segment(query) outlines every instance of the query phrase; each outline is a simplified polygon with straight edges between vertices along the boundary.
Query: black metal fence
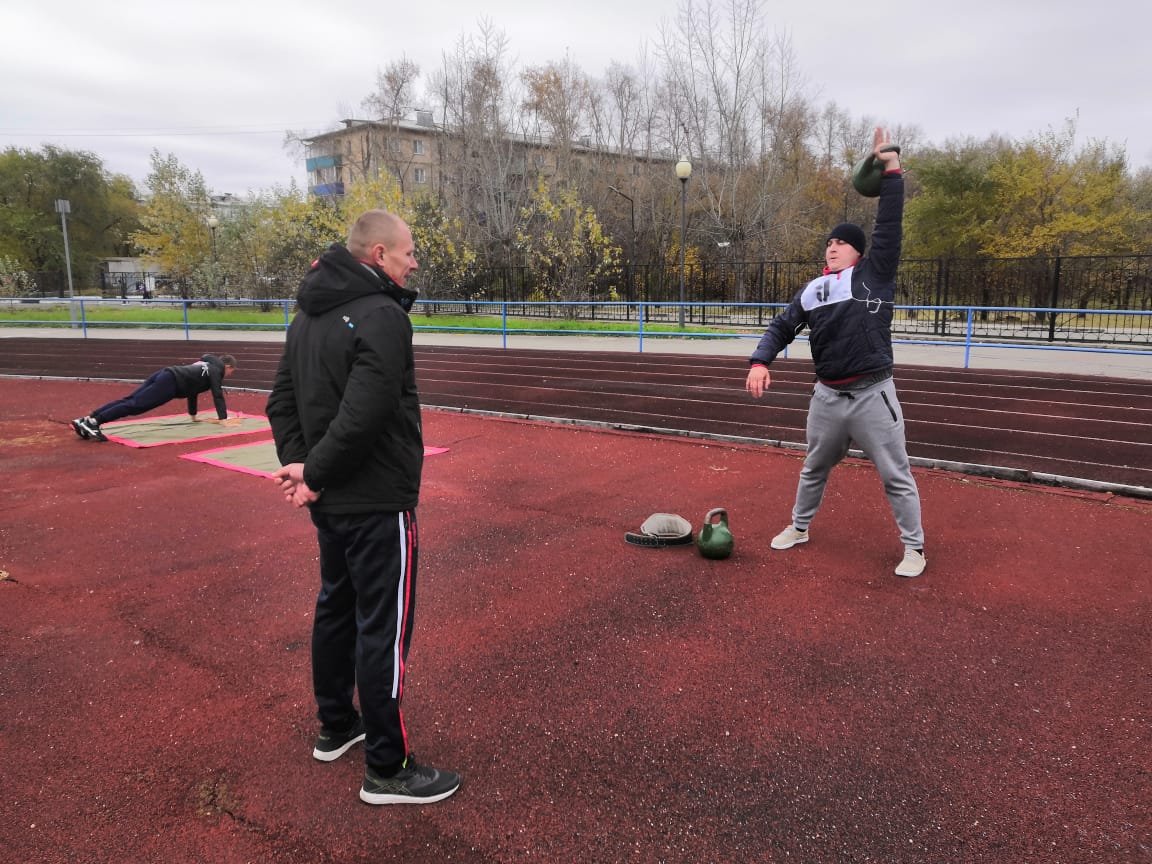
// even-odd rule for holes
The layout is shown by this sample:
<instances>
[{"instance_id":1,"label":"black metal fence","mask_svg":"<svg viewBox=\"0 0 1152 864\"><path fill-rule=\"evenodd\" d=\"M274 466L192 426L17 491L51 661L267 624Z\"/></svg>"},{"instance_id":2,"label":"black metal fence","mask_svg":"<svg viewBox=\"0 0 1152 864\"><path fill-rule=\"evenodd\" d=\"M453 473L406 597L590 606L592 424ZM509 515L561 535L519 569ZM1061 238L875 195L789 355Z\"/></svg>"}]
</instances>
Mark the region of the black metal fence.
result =
<instances>
[{"instance_id":1,"label":"black metal fence","mask_svg":"<svg viewBox=\"0 0 1152 864\"><path fill-rule=\"evenodd\" d=\"M1152 311L1064 309L1038 307L913 306L897 305L891 327L894 338L920 342L975 340L985 342L1045 343L1051 345L1088 345L1145 350L1152 345ZM519 325L536 327L540 333L559 332L548 321L577 321L619 324L619 333L635 333L642 326L679 324L681 305L675 302L555 303L544 301L425 300L418 302L413 312L415 325L434 328L437 316L452 315L504 317L538 322ZM721 332L744 333L760 332L786 303L707 303L689 302L683 305L686 326L713 328Z\"/></svg>"},{"instance_id":2,"label":"black metal fence","mask_svg":"<svg viewBox=\"0 0 1152 864\"><path fill-rule=\"evenodd\" d=\"M905 259L900 266L897 288L898 304L923 307L982 306L981 318L988 324L998 313L1007 316L1003 323L1059 328L1051 313L1031 310L1054 309L1146 311L1152 309L1152 255L995 259ZM678 265L625 265L616 271L591 281L585 298L551 297L534 272L524 265L481 270L470 284L455 292L427 285L422 296L437 300L470 299L516 303L565 300L714 304L784 304L819 271L819 261L762 261L689 264L682 272ZM132 299L146 294L191 299L188 286L155 274L99 273L94 280L102 297ZM33 273L38 296L68 296L64 273ZM269 289L269 295L280 297L295 291ZM940 330L948 323L945 313L933 325ZM246 285L244 280L225 280L224 284ZM994 306L1011 311L1000 313L990 311Z\"/></svg>"},{"instance_id":3,"label":"black metal fence","mask_svg":"<svg viewBox=\"0 0 1152 864\"><path fill-rule=\"evenodd\" d=\"M149 272L108 272L100 268L90 279L80 278L81 274L74 274L73 291L76 295L92 296L94 289L100 297L129 299L151 298L160 294L185 295L172 279ZM18 294L35 297L69 297L69 289L66 271L35 271L28 274L35 286L34 291L25 286L19 286Z\"/></svg>"},{"instance_id":4,"label":"black metal fence","mask_svg":"<svg viewBox=\"0 0 1152 864\"><path fill-rule=\"evenodd\" d=\"M1084 309L1088 308L1152 310L1152 255L998 259L904 259L899 272L897 302L909 305ZM589 301L738 303L784 303L818 271L818 261L768 261L689 265L683 270L684 296L680 298L681 269L673 265L627 265L589 286ZM493 268L480 274L465 292L474 299L514 302L568 299L546 296L536 276L527 266Z\"/></svg>"}]
</instances>

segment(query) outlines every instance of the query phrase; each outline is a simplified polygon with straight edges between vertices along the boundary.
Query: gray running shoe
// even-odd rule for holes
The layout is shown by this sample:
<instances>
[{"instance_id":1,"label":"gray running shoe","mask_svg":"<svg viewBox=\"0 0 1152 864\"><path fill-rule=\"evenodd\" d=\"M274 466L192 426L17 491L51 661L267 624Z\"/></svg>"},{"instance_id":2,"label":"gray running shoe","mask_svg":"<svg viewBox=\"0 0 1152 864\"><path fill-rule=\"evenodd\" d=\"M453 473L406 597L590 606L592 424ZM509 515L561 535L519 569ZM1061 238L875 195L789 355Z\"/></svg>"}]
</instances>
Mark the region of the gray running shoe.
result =
<instances>
[{"instance_id":1,"label":"gray running shoe","mask_svg":"<svg viewBox=\"0 0 1152 864\"><path fill-rule=\"evenodd\" d=\"M363 802L374 805L397 804L426 804L438 802L451 796L460 787L461 779L457 773L441 770L417 764L411 753L406 760L403 768L392 777L379 777L371 768L367 769L359 797Z\"/></svg>"},{"instance_id":2,"label":"gray running shoe","mask_svg":"<svg viewBox=\"0 0 1152 864\"><path fill-rule=\"evenodd\" d=\"M336 731L326 728L322 728L315 742L313 753L314 758L320 761L329 762L334 761L344 754L354 745L365 740L365 732L362 719L358 717L355 722L349 729L342 731Z\"/></svg>"}]
</instances>

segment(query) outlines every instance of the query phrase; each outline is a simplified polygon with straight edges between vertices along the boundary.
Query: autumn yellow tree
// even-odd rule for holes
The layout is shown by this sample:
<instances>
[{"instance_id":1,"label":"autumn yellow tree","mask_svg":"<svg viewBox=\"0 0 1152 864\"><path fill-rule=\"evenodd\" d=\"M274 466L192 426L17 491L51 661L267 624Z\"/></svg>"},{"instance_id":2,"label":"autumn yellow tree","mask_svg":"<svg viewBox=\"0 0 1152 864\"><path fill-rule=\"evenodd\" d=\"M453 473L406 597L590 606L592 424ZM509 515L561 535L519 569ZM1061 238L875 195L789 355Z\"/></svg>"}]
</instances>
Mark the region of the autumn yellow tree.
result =
<instances>
[{"instance_id":1,"label":"autumn yellow tree","mask_svg":"<svg viewBox=\"0 0 1152 864\"><path fill-rule=\"evenodd\" d=\"M1129 179L1124 156L1102 143L1092 143L1077 153L1073 152L1074 127L1070 124L1063 133L1052 133L1017 148L1005 150L989 169L988 179L993 189L993 216L983 224L983 253L995 257L1018 257L1072 255L1105 255L1137 252L1132 243L1140 233L1138 225L1149 216L1133 207L1129 192Z\"/></svg>"},{"instance_id":2,"label":"autumn yellow tree","mask_svg":"<svg viewBox=\"0 0 1152 864\"><path fill-rule=\"evenodd\" d=\"M20 297L34 295L37 291L37 286L34 278L16 260L0 254L0 297Z\"/></svg>"},{"instance_id":3,"label":"autumn yellow tree","mask_svg":"<svg viewBox=\"0 0 1152 864\"><path fill-rule=\"evenodd\" d=\"M1138 252L1138 239L1146 230L1149 213L1138 205L1122 153L1098 141L1076 150L1074 121L1019 144L994 137L982 142L966 141L912 155L907 161L919 191L907 202L905 253L912 257L1050 257L1062 255L1112 255Z\"/></svg>"},{"instance_id":4,"label":"autumn yellow tree","mask_svg":"<svg viewBox=\"0 0 1152 864\"><path fill-rule=\"evenodd\" d=\"M350 185L340 203L340 210L344 222L342 231L345 238L358 217L367 210L382 209L394 213L409 222L410 211L398 183L385 173Z\"/></svg>"},{"instance_id":5,"label":"autumn yellow tree","mask_svg":"<svg viewBox=\"0 0 1152 864\"><path fill-rule=\"evenodd\" d=\"M583 202L576 188L566 185L551 188L545 178L541 177L529 204L522 210L520 224L516 234L516 246L523 252L538 286L538 292L543 299L570 302L591 299L607 300L614 299L614 294L597 296L597 287L605 278L619 271L621 251L606 235L594 210Z\"/></svg>"},{"instance_id":6,"label":"autumn yellow tree","mask_svg":"<svg viewBox=\"0 0 1152 864\"><path fill-rule=\"evenodd\" d=\"M382 174L371 180L355 184L349 188L341 206L345 222L345 234L360 214L369 209L385 209L403 218L412 231L419 268L412 278L412 287L419 287L425 297L458 296L459 291L471 278L477 259L475 249L466 241L464 227L459 218L448 216L439 200L430 195L404 195L398 183Z\"/></svg>"},{"instance_id":7,"label":"autumn yellow tree","mask_svg":"<svg viewBox=\"0 0 1152 864\"><path fill-rule=\"evenodd\" d=\"M308 195L293 184L252 199L223 218L218 233L218 249L233 295L261 299L293 297L297 285L312 263L330 243L343 240L347 232L341 207L331 199Z\"/></svg>"},{"instance_id":8,"label":"autumn yellow tree","mask_svg":"<svg viewBox=\"0 0 1152 864\"><path fill-rule=\"evenodd\" d=\"M261 298L290 297L313 261L333 242L344 243L354 221L368 209L385 209L405 219L412 231L420 268L413 277L412 286L421 288L423 296L459 296L458 292L472 277L478 256L463 239L464 231L458 220L446 216L438 201L431 196L403 197L397 183L385 175L351 185L343 198L333 199L307 195L293 185L246 205L221 228L229 272L240 274L234 284L244 287L245 296Z\"/></svg>"},{"instance_id":9,"label":"autumn yellow tree","mask_svg":"<svg viewBox=\"0 0 1152 864\"><path fill-rule=\"evenodd\" d=\"M407 219L413 234L420 269L412 278L414 285L420 287L422 299L449 298L459 298L475 274L478 258L475 248L467 241L464 227L459 219L447 214L440 200L430 195L423 195L413 199L407 209Z\"/></svg>"},{"instance_id":10,"label":"autumn yellow tree","mask_svg":"<svg viewBox=\"0 0 1152 864\"><path fill-rule=\"evenodd\" d=\"M310 195L293 184L256 196L222 216L217 232L217 251L222 271L228 273L229 295L258 299L281 299L293 297L298 284L316 258L333 242L344 242L352 223L363 210L379 208L396 209L400 199L394 184L383 179L356 183L344 199L336 199Z\"/></svg>"},{"instance_id":11,"label":"autumn yellow tree","mask_svg":"<svg viewBox=\"0 0 1152 864\"><path fill-rule=\"evenodd\" d=\"M908 158L909 180L915 180L917 194L910 194L906 205L904 227L904 255L910 258L970 258L983 256L988 238L988 226L995 218L997 205L995 183L990 174L992 166L1011 145L995 138L981 143L972 141L958 142L944 148L929 148Z\"/></svg>"},{"instance_id":12,"label":"autumn yellow tree","mask_svg":"<svg viewBox=\"0 0 1152 864\"><path fill-rule=\"evenodd\" d=\"M211 212L209 193L201 173L187 168L172 154L164 157L154 150L151 155L151 170L145 181L149 194L140 216L141 228L131 234L131 240L150 262L159 266L165 274L175 280L182 296L188 297L196 293L196 286L208 282L205 271L212 268L212 238L207 219Z\"/></svg>"}]
</instances>

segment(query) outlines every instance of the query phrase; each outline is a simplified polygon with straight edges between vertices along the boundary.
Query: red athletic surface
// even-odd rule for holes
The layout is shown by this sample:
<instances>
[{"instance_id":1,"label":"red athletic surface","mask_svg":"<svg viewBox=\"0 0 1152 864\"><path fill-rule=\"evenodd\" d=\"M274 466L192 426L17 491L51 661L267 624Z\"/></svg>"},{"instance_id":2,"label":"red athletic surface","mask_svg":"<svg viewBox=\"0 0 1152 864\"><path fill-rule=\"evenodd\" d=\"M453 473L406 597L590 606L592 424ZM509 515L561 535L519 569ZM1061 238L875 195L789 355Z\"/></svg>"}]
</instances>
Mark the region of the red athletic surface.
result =
<instances>
[{"instance_id":1,"label":"red athletic surface","mask_svg":"<svg viewBox=\"0 0 1152 864\"><path fill-rule=\"evenodd\" d=\"M317 559L308 517L283 503L270 482L177 458L190 445L138 450L77 440L66 420L123 391L123 384L0 380L0 570L0 756L3 766L0 860L7 862L272 862L883 862L887 864L1147 862L1152 846L1150 691L1152 506L1148 502L918 470L928 536L929 571L917 581L891 575L901 550L879 483L866 463L838 467L807 545L779 553L767 544L787 521L801 458L791 451L427 411L426 443L452 448L426 463L417 626L406 695L406 717L420 758L465 774L457 796L426 808L375 808L359 803L360 749L331 765L314 761L308 648ZM696 524L717 505L728 509L737 546L728 561L705 561L690 547L655 550L627 546L621 536L654 511L678 512ZM239 393L229 404L260 413L264 396Z\"/></svg>"},{"instance_id":2,"label":"red athletic surface","mask_svg":"<svg viewBox=\"0 0 1152 864\"><path fill-rule=\"evenodd\" d=\"M744 392L747 361L739 357L495 349L428 346L417 348L418 385L424 405L687 433L772 441L801 446L814 373L810 361L783 360L773 364L773 385L759 401ZM968 470L1012 480L1071 478L1103 488L1123 488L1152 499L1152 382L1090 376L1002 370L966 370L898 365L895 378L906 419L909 454L922 466L963 466ZM240 366L228 382L232 387L269 389L283 345L272 342L205 342L5 338L0 339L0 373L141 380L159 367L196 358L206 351L235 353Z\"/></svg>"}]
</instances>

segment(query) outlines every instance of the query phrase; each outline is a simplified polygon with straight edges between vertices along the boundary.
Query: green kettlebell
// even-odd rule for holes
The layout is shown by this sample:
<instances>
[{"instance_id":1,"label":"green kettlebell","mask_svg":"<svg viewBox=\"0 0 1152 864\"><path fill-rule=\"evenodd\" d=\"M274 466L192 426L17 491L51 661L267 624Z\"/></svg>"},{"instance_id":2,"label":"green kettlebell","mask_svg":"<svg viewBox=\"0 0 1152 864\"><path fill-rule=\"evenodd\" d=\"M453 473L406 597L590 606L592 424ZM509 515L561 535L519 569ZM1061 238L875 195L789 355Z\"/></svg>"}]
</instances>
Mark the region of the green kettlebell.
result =
<instances>
[{"instance_id":1,"label":"green kettlebell","mask_svg":"<svg viewBox=\"0 0 1152 864\"><path fill-rule=\"evenodd\" d=\"M704 522L697 539L697 546L702 556L711 559L723 559L729 557L733 551L734 539L729 529L726 510L722 508L716 508L709 511L704 518ZM714 523L713 519L719 519L718 523Z\"/></svg>"},{"instance_id":2,"label":"green kettlebell","mask_svg":"<svg viewBox=\"0 0 1152 864\"><path fill-rule=\"evenodd\" d=\"M858 193L866 197L879 197L883 172L883 163L875 158L875 154L870 154L857 162L854 166L851 173L851 182ZM896 145L889 145L882 148L882 152L888 152L893 151L900 154L900 147Z\"/></svg>"}]
</instances>

